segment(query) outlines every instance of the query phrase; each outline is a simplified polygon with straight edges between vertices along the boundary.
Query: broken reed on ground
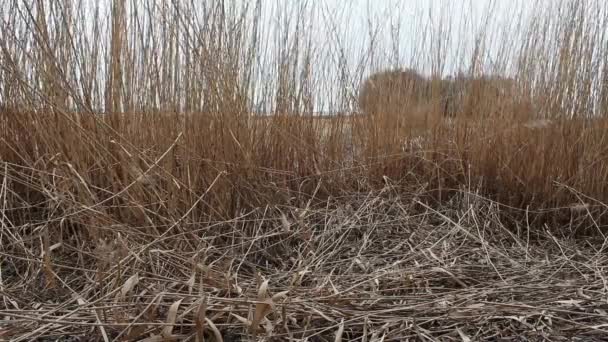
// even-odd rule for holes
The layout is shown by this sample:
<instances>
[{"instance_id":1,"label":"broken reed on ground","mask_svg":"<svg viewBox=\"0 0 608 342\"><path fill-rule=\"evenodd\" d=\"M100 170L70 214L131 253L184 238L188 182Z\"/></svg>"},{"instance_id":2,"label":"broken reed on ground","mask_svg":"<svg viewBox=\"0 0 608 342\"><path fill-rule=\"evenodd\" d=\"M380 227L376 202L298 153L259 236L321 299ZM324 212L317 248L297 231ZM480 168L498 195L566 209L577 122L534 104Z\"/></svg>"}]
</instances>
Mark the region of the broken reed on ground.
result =
<instances>
[{"instance_id":1,"label":"broken reed on ground","mask_svg":"<svg viewBox=\"0 0 608 342\"><path fill-rule=\"evenodd\" d=\"M37 227L15 226L2 250L12 256L3 262L4 304L0 311L8 324L0 330L0 336L24 341L77 336L90 340L147 340L244 341L256 337L272 340L356 340L452 339L491 340L501 337L550 338L554 340L605 336L605 299L603 270L607 259L602 250L592 249L603 241L566 239L544 232L542 241L529 237L525 226L520 234L508 234L499 217L501 211L494 203L466 194L437 210L426 207L413 195L400 195L389 185L379 192L346 195L319 205L266 207L246 212L227 222L185 222L172 227L171 234L157 235L150 226L103 225L73 228L57 219ZM96 228L111 238L95 241L85 235ZM48 238L27 240L31 228ZM44 264L37 255L44 248Z\"/></svg>"}]
</instances>

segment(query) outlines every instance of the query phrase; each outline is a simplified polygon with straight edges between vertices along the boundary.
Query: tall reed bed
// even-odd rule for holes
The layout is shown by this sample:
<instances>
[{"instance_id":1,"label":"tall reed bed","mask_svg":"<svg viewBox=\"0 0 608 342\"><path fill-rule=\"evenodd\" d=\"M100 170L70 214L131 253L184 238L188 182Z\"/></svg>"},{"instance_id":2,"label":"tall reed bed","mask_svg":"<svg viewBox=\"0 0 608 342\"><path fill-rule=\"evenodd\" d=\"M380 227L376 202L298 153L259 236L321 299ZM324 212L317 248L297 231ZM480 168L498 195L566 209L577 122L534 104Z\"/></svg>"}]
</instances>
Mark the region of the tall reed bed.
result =
<instances>
[{"instance_id":1,"label":"tall reed bed","mask_svg":"<svg viewBox=\"0 0 608 342\"><path fill-rule=\"evenodd\" d=\"M462 17L454 16L461 2L446 1L414 13L402 0L357 21L356 6L329 1L30 1L6 0L0 4L0 312L0 337L23 341L78 335L88 340L197 340L232 341L259 335L280 340L384 340L425 339L480 340L521 335L530 339L606 335L601 307L605 301L605 216L608 199L608 120L607 5L605 1L492 1ZM489 99L492 89L470 87L465 117L443 118L442 95L432 87L430 102L414 106L380 106L376 113L362 113L357 105L360 85L371 73L401 66L419 71L433 85L457 71L475 79L494 74L515 79L521 98L532 100L532 112L498 116L512 99ZM569 239L584 232L586 239Z\"/></svg>"},{"instance_id":2,"label":"tall reed bed","mask_svg":"<svg viewBox=\"0 0 608 342\"><path fill-rule=\"evenodd\" d=\"M466 18L450 18L450 4L431 9L435 15L428 23L423 17L412 17L410 27L393 18L388 27L370 16L365 43L347 39L346 12L331 12L327 6L303 2L287 6L259 1L231 2L133 2L116 0L109 3L8 1L3 4L0 69L3 175L9 191L4 195L17 207L37 210L15 211L21 215L70 215L88 220L98 216L136 226L214 217L227 219L244 210L276 203L322 198L385 186L388 178L404 190L437 195L469 186L479 187L482 193L514 207L543 209L578 203L603 206L606 201L605 120L599 119L606 110L606 5L602 2L540 2L531 11L514 5L506 15L517 21L503 21L499 2L483 10L477 26ZM443 77L455 68L473 75L504 74L513 76L525 95L534 99L536 117L553 120L545 128L530 128L526 123L482 120L486 108L478 108L479 116L452 126L433 121L417 146L412 145L407 117L365 115L357 112L358 85L370 71L397 63L420 70L429 77ZM325 120L314 116L320 110L341 114ZM424 28L409 35L412 28Z\"/></svg>"}]
</instances>

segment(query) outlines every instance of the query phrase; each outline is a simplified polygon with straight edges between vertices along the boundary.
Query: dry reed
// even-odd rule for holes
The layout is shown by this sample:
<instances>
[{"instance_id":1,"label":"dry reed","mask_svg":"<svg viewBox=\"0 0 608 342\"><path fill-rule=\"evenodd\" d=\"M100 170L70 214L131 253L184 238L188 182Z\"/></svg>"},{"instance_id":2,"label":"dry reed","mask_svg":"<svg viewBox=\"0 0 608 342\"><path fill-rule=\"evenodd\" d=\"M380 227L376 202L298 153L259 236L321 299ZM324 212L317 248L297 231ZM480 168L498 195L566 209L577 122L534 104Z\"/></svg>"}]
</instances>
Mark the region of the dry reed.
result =
<instances>
[{"instance_id":1,"label":"dry reed","mask_svg":"<svg viewBox=\"0 0 608 342\"><path fill-rule=\"evenodd\" d=\"M96 340L243 340L254 337L278 340L486 340L511 337L564 340L605 336L605 231L608 188L606 93L605 31L608 8L604 2L558 1L546 9L539 4L528 18L502 31L481 30L470 50L460 43L469 24L416 34L412 62L403 63L396 26L387 34L370 22L368 44L358 60L351 61L352 43L344 40L336 21L339 15L305 1L289 9L265 7L262 1L218 2L112 1L110 8L83 2L28 2L4 1L0 42L0 256L0 339L49 341L73 336ZM514 77L522 98L532 99L535 114L531 121L511 120L484 115L506 107L502 100L473 102L468 120L438 120L415 139L407 116L436 115L440 107L424 104L395 112L376 108L384 115L370 115L356 111L357 88L366 73L396 61L427 73L432 80L445 77L447 55L468 57L456 67L474 76L507 73ZM381 58L381 39L390 41L392 56ZM319 107L339 113L329 118L314 115ZM317 42L318 31L326 31L329 42ZM493 9L488 8L483 21L494 22ZM486 98L483 88L469 95Z\"/></svg>"}]
</instances>

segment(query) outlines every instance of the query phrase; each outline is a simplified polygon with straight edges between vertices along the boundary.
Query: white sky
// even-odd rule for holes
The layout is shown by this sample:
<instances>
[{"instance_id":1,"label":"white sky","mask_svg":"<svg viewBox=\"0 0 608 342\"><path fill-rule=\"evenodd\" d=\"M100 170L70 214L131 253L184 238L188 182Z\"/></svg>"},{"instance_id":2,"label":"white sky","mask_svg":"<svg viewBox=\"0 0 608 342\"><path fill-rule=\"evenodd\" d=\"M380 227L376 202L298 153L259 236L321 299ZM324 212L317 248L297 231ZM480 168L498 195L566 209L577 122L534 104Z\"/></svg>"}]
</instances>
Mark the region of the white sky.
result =
<instances>
[{"instance_id":1,"label":"white sky","mask_svg":"<svg viewBox=\"0 0 608 342\"><path fill-rule=\"evenodd\" d=\"M347 76L364 77L371 72L392 66L413 67L427 76L434 70L445 75L454 73L469 66L471 53L477 36L483 32L489 46L482 47L487 56L484 66L491 69L498 55L515 54L515 48L505 47L504 41L512 41L516 43L529 16L541 14L551 16L559 15L555 10L557 2L588 5L588 18L606 18L607 0L260 0L263 6L262 31L263 43L259 79L266 80L275 77L277 62L273 53L284 31L286 19L294 28L297 20L301 19L309 32L313 32L313 42L316 55L313 68L320 78L319 82L329 84L316 90L323 94L334 94L341 86L336 79L341 77L339 66L346 66ZM369 60L370 28L378 30L373 60ZM239 6L248 2L254 4L256 0L227 0L226 6L234 5ZM144 0L128 0L142 8L151 3ZM107 10L112 0L100 0L101 7ZM206 0L178 0L178 2L200 4ZM500 66L492 72L509 73L513 71ZM349 79L354 92L361 79ZM73 0L86 5L98 3L94 0ZM443 60L446 64L439 70L436 60ZM436 46L446 38L447 46ZM392 45L393 40L399 44L396 52ZM305 8L303 17L298 15L300 8ZM10 1L1 1L0 10L5 5ZM334 101L325 95L323 101ZM101 46L107 47L107 42L100 42ZM4 12L4 18L12 14ZM441 51L446 54L438 58ZM327 107L326 102L319 107Z\"/></svg>"},{"instance_id":2,"label":"white sky","mask_svg":"<svg viewBox=\"0 0 608 342\"><path fill-rule=\"evenodd\" d=\"M443 75L452 74L470 65L470 58L476 36L482 31L488 37L487 41L496 46L487 46L483 49L490 58L485 62L488 68L498 55L515 51L504 51L504 40L511 41L518 28L533 11L551 4L555 0L348 0L265 0L266 27L269 31L268 37L273 37L272 29L274 20L281 18L281 14L292 19L295 9L305 3L312 4L314 11L307 16L314 21L315 41L319 47L319 60L326 61L329 55L336 56L336 38L344 50L344 58L352 75L364 76L379 69L390 67L413 67L428 77L433 69ZM367 50L370 45L370 27L378 30L373 61L368 61L364 70L359 69L362 57L368 55ZM449 36L449 46L443 46L445 56L438 58L436 43L443 40ZM321 66L320 69L326 69L325 77L339 77L336 68ZM513 71L498 67L492 72L509 73ZM446 64L439 70L434 60L443 60ZM392 41L397 41L398 47L397 52L393 48ZM352 81L353 89L361 79ZM439 33L442 39L435 39ZM332 89L326 93L336 93ZM283 27L282 21L277 27Z\"/></svg>"}]
</instances>

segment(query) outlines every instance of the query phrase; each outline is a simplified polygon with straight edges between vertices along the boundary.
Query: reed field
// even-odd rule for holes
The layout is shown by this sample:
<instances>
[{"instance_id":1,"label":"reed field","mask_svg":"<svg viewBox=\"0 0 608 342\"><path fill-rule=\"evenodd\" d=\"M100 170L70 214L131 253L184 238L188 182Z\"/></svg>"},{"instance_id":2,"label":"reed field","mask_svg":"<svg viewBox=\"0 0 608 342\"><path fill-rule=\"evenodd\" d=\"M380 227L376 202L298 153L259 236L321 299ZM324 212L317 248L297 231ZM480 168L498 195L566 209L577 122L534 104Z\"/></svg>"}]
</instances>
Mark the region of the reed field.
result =
<instances>
[{"instance_id":1,"label":"reed field","mask_svg":"<svg viewBox=\"0 0 608 342\"><path fill-rule=\"evenodd\" d=\"M315 1L37 1L5 0L0 9L0 341L608 341L608 3L601 1L489 1L475 19L452 15L465 1L437 1L429 12L409 12L407 3L348 24L353 4L330 6L333 0ZM343 28L360 27L354 35Z\"/></svg>"}]
</instances>

